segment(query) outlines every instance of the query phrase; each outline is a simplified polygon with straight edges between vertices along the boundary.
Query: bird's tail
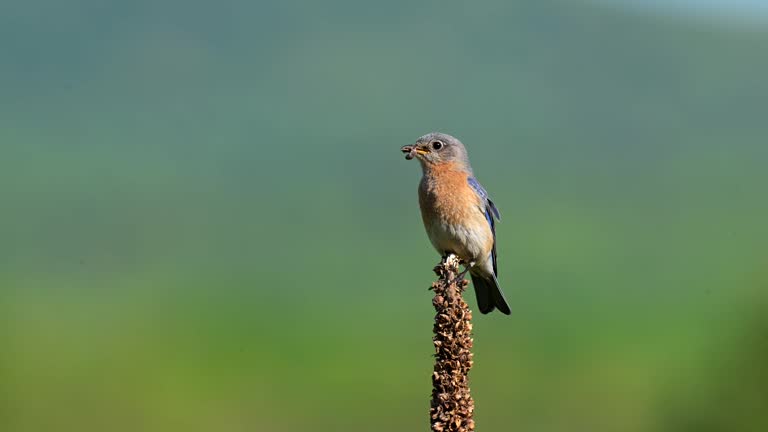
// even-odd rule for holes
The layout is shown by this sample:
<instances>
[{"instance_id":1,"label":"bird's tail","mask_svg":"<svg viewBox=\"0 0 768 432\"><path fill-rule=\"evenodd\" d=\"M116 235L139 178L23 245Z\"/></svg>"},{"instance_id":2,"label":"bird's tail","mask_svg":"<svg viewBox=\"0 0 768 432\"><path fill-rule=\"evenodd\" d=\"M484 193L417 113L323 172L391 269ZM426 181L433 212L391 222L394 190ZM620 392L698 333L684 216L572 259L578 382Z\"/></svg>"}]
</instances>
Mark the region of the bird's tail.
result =
<instances>
[{"instance_id":1,"label":"bird's tail","mask_svg":"<svg viewBox=\"0 0 768 432\"><path fill-rule=\"evenodd\" d=\"M483 314L487 314L496 308L503 313L509 315L511 311L503 294L500 288L496 277L492 273L483 275L475 274L470 272L476 294L479 311Z\"/></svg>"}]
</instances>

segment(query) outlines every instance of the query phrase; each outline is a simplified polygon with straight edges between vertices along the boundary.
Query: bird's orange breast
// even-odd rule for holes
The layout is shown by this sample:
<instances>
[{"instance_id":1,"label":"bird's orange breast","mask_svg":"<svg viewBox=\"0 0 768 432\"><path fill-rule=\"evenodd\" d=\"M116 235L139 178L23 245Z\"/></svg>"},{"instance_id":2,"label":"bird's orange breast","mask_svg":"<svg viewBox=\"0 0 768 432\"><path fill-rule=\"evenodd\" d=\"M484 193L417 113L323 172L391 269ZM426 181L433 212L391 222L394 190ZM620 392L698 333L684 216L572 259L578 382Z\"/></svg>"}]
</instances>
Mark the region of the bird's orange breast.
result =
<instances>
[{"instance_id":1,"label":"bird's orange breast","mask_svg":"<svg viewBox=\"0 0 768 432\"><path fill-rule=\"evenodd\" d=\"M425 174L420 186L419 197L423 221L430 240L439 253L450 251L468 261L481 261L488 258L494 243L493 234L484 214L481 199L467 183L468 173L448 164L434 168Z\"/></svg>"},{"instance_id":2,"label":"bird's orange breast","mask_svg":"<svg viewBox=\"0 0 768 432\"><path fill-rule=\"evenodd\" d=\"M419 198L425 225L438 221L445 224L457 225L475 222L475 219L485 222L480 209L480 199L469 186L467 180L468 175L465 171L460 169L454 164L443 164L433 167L421 181Z\"/></svg>"}]
</instances>

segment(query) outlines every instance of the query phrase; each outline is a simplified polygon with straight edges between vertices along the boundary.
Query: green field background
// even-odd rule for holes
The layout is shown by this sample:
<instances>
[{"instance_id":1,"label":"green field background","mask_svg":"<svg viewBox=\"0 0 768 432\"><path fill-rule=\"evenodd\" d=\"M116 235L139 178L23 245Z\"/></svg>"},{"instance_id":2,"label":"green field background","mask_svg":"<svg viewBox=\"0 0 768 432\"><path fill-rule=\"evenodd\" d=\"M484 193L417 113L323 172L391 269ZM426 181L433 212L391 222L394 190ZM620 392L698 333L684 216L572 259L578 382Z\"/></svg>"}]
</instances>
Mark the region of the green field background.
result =
<instances>
[{"instance_id":1,"label":"green field background","mask_svg":"<svg viewBox=\"0 0 768 432\"><path fill-rule=\"evenodd\" d=\"M398 148L435 129L456 135L468 146L475 172L503 213L498 229L499 279L514 312L475 317L475 366L470 376L479 431L699 432L768 431L768 29L768 21L754 25L580 1L388 2L104 1L86 0L25 2L10 0L0 10L0 432L76 431L427 431L432 347L431 268L439 259L423 233L415 197L420 168L402 157Z\"/></svg>"}]
</instances>

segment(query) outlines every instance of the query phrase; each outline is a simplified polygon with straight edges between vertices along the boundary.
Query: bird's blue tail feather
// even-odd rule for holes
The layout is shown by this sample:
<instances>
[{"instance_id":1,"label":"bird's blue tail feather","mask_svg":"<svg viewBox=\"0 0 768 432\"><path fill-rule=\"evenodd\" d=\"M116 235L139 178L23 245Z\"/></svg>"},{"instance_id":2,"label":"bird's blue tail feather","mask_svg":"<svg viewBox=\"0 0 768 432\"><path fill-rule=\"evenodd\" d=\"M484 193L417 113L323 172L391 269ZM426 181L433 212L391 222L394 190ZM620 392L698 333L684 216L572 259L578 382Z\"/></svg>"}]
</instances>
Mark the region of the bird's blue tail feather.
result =
<instances>
[{"instance_id":1,"label":"bird's blue tail feather","mask_svg":"<svg viewBox=\"0 0 768 432\"><path fill-rule=\"evenodd\" d=\"M471 276L475 291L479 310L482 314L486 314L492 311L496 308L503 313L507 315L511 314L510 308L500 288L497 280L494 275L480 275L471 273Z\"/></svg>"}]
</instances>

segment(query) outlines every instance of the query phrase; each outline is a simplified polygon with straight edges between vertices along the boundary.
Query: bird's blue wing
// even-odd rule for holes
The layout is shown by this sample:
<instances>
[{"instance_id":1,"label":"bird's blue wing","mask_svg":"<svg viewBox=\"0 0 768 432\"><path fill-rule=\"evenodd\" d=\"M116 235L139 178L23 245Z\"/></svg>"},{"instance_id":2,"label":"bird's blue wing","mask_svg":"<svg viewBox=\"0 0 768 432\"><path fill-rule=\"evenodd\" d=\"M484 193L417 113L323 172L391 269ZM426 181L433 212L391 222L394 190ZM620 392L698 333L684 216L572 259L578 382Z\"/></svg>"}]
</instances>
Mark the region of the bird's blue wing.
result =
<instances>
[{"instance_id":1,"label":"bird's blue wing","mask_svg":"<svg viewBox=\"0 0 768 432\"><path fill-rule=\"evenodd\" d=\"M469 184L475 192L481 199L485 205L482 210L486 219L490 225L493 236L492 259L494 274L497 274L496 244L495 221L501 219L498 210L492 200L490 200L488 193L476 179L470 176L467 180Z\"/></svg>"},{"instance_id":2,"label":"bird's blue wing","mask_svg":"<svg viewBox=\"0 0 768 432\"><path fill-rule=\"evenodd\" d=\"M479 197L486 202L486 211L490 211L493 216L498 220L502 220L501 219L499 212L494 203L491 201L487 192L479 182L473 177L468 177L468 183Z\"/></svg>"}]
</instances>

